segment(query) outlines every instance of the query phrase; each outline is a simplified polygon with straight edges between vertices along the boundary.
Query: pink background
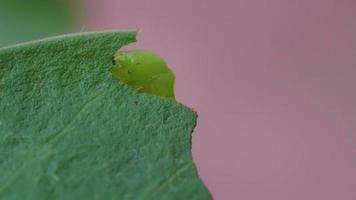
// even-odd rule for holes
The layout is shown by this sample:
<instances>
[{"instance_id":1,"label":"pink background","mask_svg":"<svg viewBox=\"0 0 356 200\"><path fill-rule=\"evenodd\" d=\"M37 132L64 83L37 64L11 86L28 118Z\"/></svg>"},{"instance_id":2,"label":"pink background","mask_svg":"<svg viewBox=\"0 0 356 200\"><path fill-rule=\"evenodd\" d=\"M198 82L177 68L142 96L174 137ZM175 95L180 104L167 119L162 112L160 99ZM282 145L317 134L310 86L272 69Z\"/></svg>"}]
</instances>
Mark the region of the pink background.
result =
<instances>
[{"instance_id":1,"label":"pink background","mask_svg":"<svg viewBox=\"0 0 356 200\"><path fill-rule=\"evenodd\" d=\"M272 200L356 200L356 194L356 5L356 0L181 0L177 1L163 0L87 0L84 30L120 28L141 28L136 47L150 49L162 55L166 60L177 76L176 87L177 100L196 109L199 114L198 125L193 136L193 154L201 177L211 192L215 199Z\"/></svg>"}]
</instances>

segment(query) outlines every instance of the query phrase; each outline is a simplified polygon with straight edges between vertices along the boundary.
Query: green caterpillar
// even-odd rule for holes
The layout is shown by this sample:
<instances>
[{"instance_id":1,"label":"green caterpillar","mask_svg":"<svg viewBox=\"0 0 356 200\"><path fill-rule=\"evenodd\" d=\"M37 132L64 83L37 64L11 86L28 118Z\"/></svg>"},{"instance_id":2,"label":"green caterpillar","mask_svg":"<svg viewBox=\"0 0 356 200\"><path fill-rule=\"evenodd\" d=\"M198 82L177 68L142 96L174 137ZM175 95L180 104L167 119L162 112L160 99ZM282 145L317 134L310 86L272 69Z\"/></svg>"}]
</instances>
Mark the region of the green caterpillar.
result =
<instances>
[{"instance_id":1,"label":"green caterpillar","mask_svg":"<svg viewBox=\"0 0 356 200\"><path fill-rule=\"evenodd\" d=\"M117 78L123 82L131 86L141 92L149 93L165 97L169 97L174 98L174 85L175 77L172 71L168 67L165 61L158 55L152 52L146 50L138 49L137 50L127 51L117 51L114 56L113 60L114 64L112 68L112 74Z\"/></svg>"}]
</instances>

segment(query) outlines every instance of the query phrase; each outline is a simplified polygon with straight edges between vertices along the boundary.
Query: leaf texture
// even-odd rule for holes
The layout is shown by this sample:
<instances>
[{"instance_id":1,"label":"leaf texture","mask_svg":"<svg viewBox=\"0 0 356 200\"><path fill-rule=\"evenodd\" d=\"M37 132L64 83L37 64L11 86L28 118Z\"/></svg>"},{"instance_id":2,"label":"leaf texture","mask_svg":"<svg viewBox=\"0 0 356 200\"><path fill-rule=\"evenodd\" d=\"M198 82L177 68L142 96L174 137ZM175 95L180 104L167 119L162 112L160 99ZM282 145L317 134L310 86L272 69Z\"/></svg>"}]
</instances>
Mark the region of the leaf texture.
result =
<instances>
[{"instance_id":1,"label":"leaf texture","mask_svg":"<svg viewBox=\"0 0 356 200\"><path fill-rule=\"evenodd\" d=\"M82 33L57 37L0 49L0 199L17 200L73 199L77 200L106 199L212 199L209 193L198 177L191 157L191 135L196 123L196 114L188 108L172 99L138 93L112 76L110 71L112 57L118 48L135 41L137 30L118 30L104 32Z\"/></svg>"}]
</instances>

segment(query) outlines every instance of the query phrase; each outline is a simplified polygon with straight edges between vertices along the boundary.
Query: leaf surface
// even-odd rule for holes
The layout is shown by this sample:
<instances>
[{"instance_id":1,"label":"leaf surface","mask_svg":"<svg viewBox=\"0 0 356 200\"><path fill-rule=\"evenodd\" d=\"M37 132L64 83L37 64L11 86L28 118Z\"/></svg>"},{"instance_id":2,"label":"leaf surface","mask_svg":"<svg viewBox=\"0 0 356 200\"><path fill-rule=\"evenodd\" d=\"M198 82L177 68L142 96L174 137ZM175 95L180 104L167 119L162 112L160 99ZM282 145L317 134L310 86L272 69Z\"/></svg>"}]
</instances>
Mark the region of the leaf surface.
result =
<instances>
[{"instance_id":1,"label":"leaf surface","mask_svg":"<svg viewBox=\"0 0 356 200\"><path fill-rule=\"evenodd\" d=\"M52 199L74 199L78 200L107 199L211 199L210 195L198 177L191 156L191 135L196 123L196 114L188 108L172 99L138 93L112 76L110 69L114 52L122 46L135 41L137 30L121 30L117 31L86 33L62 36L0 49L0 199L33 199L37 200Z\"/></svg>"}]
</instances>

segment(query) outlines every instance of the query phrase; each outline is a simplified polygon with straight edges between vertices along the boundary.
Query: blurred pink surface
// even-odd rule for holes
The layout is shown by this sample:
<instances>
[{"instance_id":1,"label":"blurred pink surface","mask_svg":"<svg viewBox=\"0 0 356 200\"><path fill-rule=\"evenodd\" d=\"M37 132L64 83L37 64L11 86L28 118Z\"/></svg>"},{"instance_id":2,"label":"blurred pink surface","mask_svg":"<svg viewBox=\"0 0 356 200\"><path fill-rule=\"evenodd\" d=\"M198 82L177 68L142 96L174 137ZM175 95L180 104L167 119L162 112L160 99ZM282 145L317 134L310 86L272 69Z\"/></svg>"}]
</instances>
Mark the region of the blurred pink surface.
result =
<instances>
[{"instance_id":1,"label":"blurred pink surface","mask_svg":"<svg viewBox=\"0 0 356 200\"><path fill-rule=\"evenodd\" d=\"M356 4L355 0L272 0L268 1L246 0L182 0L178 1L160 0L87 0L86 16L88 20L84 28L88 30L120 28L141 28L136 47L150 49L162 55L176 74L176 94L177 100L197 110L199 114L198 125L193 136L193 155L202 179L216 199L273 200L356 200Z\"/></svg>"}]
</instances>

